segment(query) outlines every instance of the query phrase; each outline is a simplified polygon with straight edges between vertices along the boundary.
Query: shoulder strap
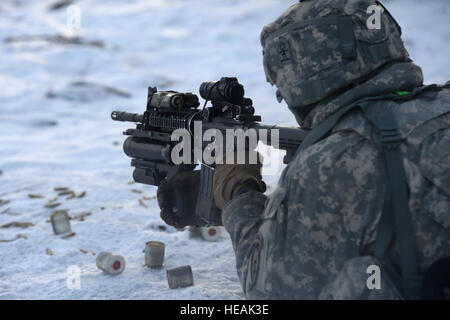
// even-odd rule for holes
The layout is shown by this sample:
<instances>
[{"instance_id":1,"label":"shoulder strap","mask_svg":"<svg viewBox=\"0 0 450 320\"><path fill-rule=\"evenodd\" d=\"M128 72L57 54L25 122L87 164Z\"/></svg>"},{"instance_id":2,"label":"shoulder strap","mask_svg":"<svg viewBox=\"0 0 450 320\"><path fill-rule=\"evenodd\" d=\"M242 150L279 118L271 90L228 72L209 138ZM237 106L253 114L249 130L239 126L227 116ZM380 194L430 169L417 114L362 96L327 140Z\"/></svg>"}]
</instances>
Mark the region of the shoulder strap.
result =
<instances>
[{"instance_id":1,"label":"shoulder strap","mask_svg":"<svg viewBox=\"0 0 450 320\"><path fill-rule=\"evenodd\" d=\"M406 299L420 299L422 279L420 279L414 244L414 229L408 203L408 193L405 174L400 146L403 141L398 131L395 116L390 107L381 107L377 103L363 109L365 117L378 129L379 140L384 154L387 182L387 189L383 214L378 229L376 244L375 255L381 260L385 260L387 248L391 242L394 231L400 254L400 259L402 274L402 285L400 288ZM394 228L391 227L393 222Z\"/></svg>"},{"instance_id":2,"label":"shoulder strap","mask_svg":"<svg viewBox=\"0 0 450 320\"><path fill-rule=\"evenodd\" d=\"M395 95L393 94L387 94L387 95L371 97L360 100L342 108L337 111L310 131L302 142L297 151L300 152L305 149L317 142L326 136L328 133L338 122L344 115L357 108L361 108L361 105L365 102L377 100L382 99L386 99Z\"/></svg>"},{"instance_id":3,"label":"shoulder strap","mask_svg":"<svg viewBox=\"0 0 450 320\"><path fill-rule=\"evenodd\" d=\"M367 102L381 100L408 101L425 91L438 91L444 88L450 87L450 81L443 86L439 86L435 84L422 86L415 89L411 92L401 92L405 94L400 95L392 93L384 94L376 96L364 98L340 109L330 116L324 121L311 130L302 142L297 151L298 152L303 150L322 139L337 123L345 114L356 108L362 109L362 106Z\"/></svg>"}]
</instances>

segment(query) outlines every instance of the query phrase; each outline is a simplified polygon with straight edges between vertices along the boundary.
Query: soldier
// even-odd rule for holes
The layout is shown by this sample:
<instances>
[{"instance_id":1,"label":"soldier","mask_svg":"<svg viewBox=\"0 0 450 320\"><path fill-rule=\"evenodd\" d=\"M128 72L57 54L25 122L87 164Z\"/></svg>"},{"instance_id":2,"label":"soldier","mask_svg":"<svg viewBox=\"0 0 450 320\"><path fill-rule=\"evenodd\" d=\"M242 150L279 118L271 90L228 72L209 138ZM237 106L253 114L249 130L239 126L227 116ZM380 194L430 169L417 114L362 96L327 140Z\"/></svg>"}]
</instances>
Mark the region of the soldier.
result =
<instances>
[{"instance_id":1,"label":"soldier","mask_svg":"<svg viewBox=\"0 0 450 320\"><path fill-rule=\"evenodd\" d=\"M412 62L401 39L401 29L392 16L377 2L370 0L314 0L294 4L276 20L265 27L261 34L265 70L268 82L277 87L277 99L284 99L300 126L310 131L291 163L284 170L275 191L267 198L260 165L217 165L214 175L214 194L217 206L222 209L222 222L231 237L236 256L237 271L246 297L254 299L359 299L444 298L444 288L449 286L450 250L450 82L445 86L424 86L421 68ZM369 28L369 6L380 11L379 27ZM376 277L371 280L372 271Z\"/></svg>"}]
</instances>

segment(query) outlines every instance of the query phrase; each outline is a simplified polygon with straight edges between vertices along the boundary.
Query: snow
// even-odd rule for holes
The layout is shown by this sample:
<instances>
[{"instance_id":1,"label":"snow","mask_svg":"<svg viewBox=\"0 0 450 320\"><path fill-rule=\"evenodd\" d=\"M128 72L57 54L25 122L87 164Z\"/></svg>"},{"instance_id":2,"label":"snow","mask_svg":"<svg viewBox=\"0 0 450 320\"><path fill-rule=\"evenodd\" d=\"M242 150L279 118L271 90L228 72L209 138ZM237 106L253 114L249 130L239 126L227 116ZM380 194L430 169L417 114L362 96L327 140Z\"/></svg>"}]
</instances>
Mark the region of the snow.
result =
<instances>
[{"instance_id":1,"label":"snow","mask_svg":"<svg viewBox=\"0 0 450 320\"><path fill-rule=\"evenodd\" d=\"M110 112L117 109L132 112L142 112L145 105L147 87L156 85L158 89L197 92L201 81L218 79L223 76L236 76L245 87L264 123L294 125L295 121L284 104L278 104L275 99L275 89L265 82L259 37L263 26L277 17L294 1L268 0L228 1L138 0L129 1L83 0L73 2L81 9L81 43L62 44L57 35L71 35L66 27L67 9L48 10L56 0L1 0L0 5L0 212L0 226L13 221L34 223L28 228L0 228L0 240L14 239L19 234L24 236L10 242L0 242L0 299L243 299L235 267L234 252L228 235L224 230L220 242L208 242L198 238L191 238L188 230L180 231L170 227L163 231L156 200L143 200L148 209L137 202L145 196L155 196L157 188L130 183L132 170L121 146L123 139L121 132L131 125L111 121ZM447 24L450 6L447 0L422 1L392 0L385 3L402 26L411 57L423 68L427 83L444 82L450 79L450 29ZM76 235L67 239L53 235L49 217L55 209L68 209L70 215L91 212L83 221L71 220L71 226ZM94 254L107 251L126 257L126 269L120 276L106 275L96 268ZM168 288L165 270L183 265L192 265L195 283L193 287L172 290ZM146 241L163 241L166 245L165 269L153 270L144 267L144 249ZM79 194L86 190L86 197L66 200L66 196L58 196L59 208L49 209L43 206L56 195L54 187L67 187ZM67 268L74 265L81 269L81 286L79 290L67 288ZM272 189L278 175L265 175ZM29 193L44 195L42 199L28 198ZM54 255L45 254L48 247Z\"/></svg>"}]
</instances>

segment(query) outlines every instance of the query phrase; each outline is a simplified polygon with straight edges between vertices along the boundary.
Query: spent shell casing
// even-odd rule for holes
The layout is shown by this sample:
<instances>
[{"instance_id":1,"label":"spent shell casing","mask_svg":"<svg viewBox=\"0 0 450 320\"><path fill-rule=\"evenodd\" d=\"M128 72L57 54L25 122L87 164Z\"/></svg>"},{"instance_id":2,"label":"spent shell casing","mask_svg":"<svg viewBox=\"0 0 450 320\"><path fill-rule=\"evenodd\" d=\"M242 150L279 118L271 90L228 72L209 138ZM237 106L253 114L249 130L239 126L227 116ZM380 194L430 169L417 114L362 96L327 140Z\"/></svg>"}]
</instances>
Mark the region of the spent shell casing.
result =
<instances>
[{"instance_id":1,"label":"spent shell casing","mask_svg":"<svg viewBox=\"0 0 450 320\"><path fill-rule=\"evenodd\" d=\"M71 232L70 220L67 211L63 210L57 210L52 213L50 218L52 225L53 231L55 235L63 234Z\"/></svg>"},{"instance_id":2,"label":"spent shell casing","mask_svg":"<svg viewBox=\"0 0 450 320\"><path fill-rule=\"evenodd\" d=\"M167 271L167 277L169 288L172 289L180 288L184 287L193 286L194 283L193 278L192 270L190 266L186 265L187 266L183 266L168 270Z\"/></svg>"},{"instance_id":3,"label":"spent shell casing","mask_svg":"<svg viewBox=\"0 0 450 320\"><path fill-rule=\"evenodd\" d=\"M109 252L102 252L97 256L96 260L96 264L97 268L98 268L104 272L111 275L115 275L119 274L123 272L125 268L125 260L122 256L118 255L114 255Z\"/></svg>"},{"instance_id":4,"label":"spent shell casing","mask_svg":"<svg viewBox=\"0 0 450 320\"><path fill-rule=\"evenodd\" d=\"M56 192L68 191L70 189L66 187L55 187L54 190Z\"/></svg>"},{"instance_id":5,"label":"spent shell casing","mask_svg":"<svg viewBox=\"0 0 450 320\"><path fill-rule=\"evenodd\" d=\"M72 190L64 190L66 191L62 191L58 193L58 196L62 196L69 195L75 192L71 191Z\"/></svg>"},{"instance_id":6,"label":"spent shell casing","mask_svg":"<svg viewBox=\"0 0 450 320\"><path fill-rule=\"evenodd\" d=\"M146 243L145 252L145 265L151 268L162 268L164 262L165 244L161 242L157 241L150 241Z\"/></svg>"},{"instance_id":7,"label":"spent shell casing","mask_svg":"<svg viewBox=\"0 0 450 320\"><path fill-rule=\"evenodd\" d=\"M55 208L60 205L60 203L54 202L49 202L45 204L44 207L47 208L51 209Z\"/></svg>"}]
</instances>

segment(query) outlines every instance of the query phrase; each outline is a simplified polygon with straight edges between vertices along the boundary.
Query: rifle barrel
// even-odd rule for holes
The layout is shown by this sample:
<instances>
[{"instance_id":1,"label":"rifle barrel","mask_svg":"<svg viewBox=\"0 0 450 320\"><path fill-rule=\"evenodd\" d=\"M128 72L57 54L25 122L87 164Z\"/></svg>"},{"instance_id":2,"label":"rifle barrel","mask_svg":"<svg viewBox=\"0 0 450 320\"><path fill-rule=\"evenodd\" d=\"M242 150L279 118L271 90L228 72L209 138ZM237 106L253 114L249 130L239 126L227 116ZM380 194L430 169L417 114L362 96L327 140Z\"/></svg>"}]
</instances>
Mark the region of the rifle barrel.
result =
<instances>
[{"instance_id":1,"label":"rifle barrel","mask_svg":"<svg viewBox=\"0 0 450 320\"><path fill-rule=\"evenodd\" d=\"M130 113L118 111L113 111L111 114L111 116L112 120L116 121L131 122L137 122L142 123L144 119L144 116L141 114L134 113Z\"/></svg>"}]
</instances>

